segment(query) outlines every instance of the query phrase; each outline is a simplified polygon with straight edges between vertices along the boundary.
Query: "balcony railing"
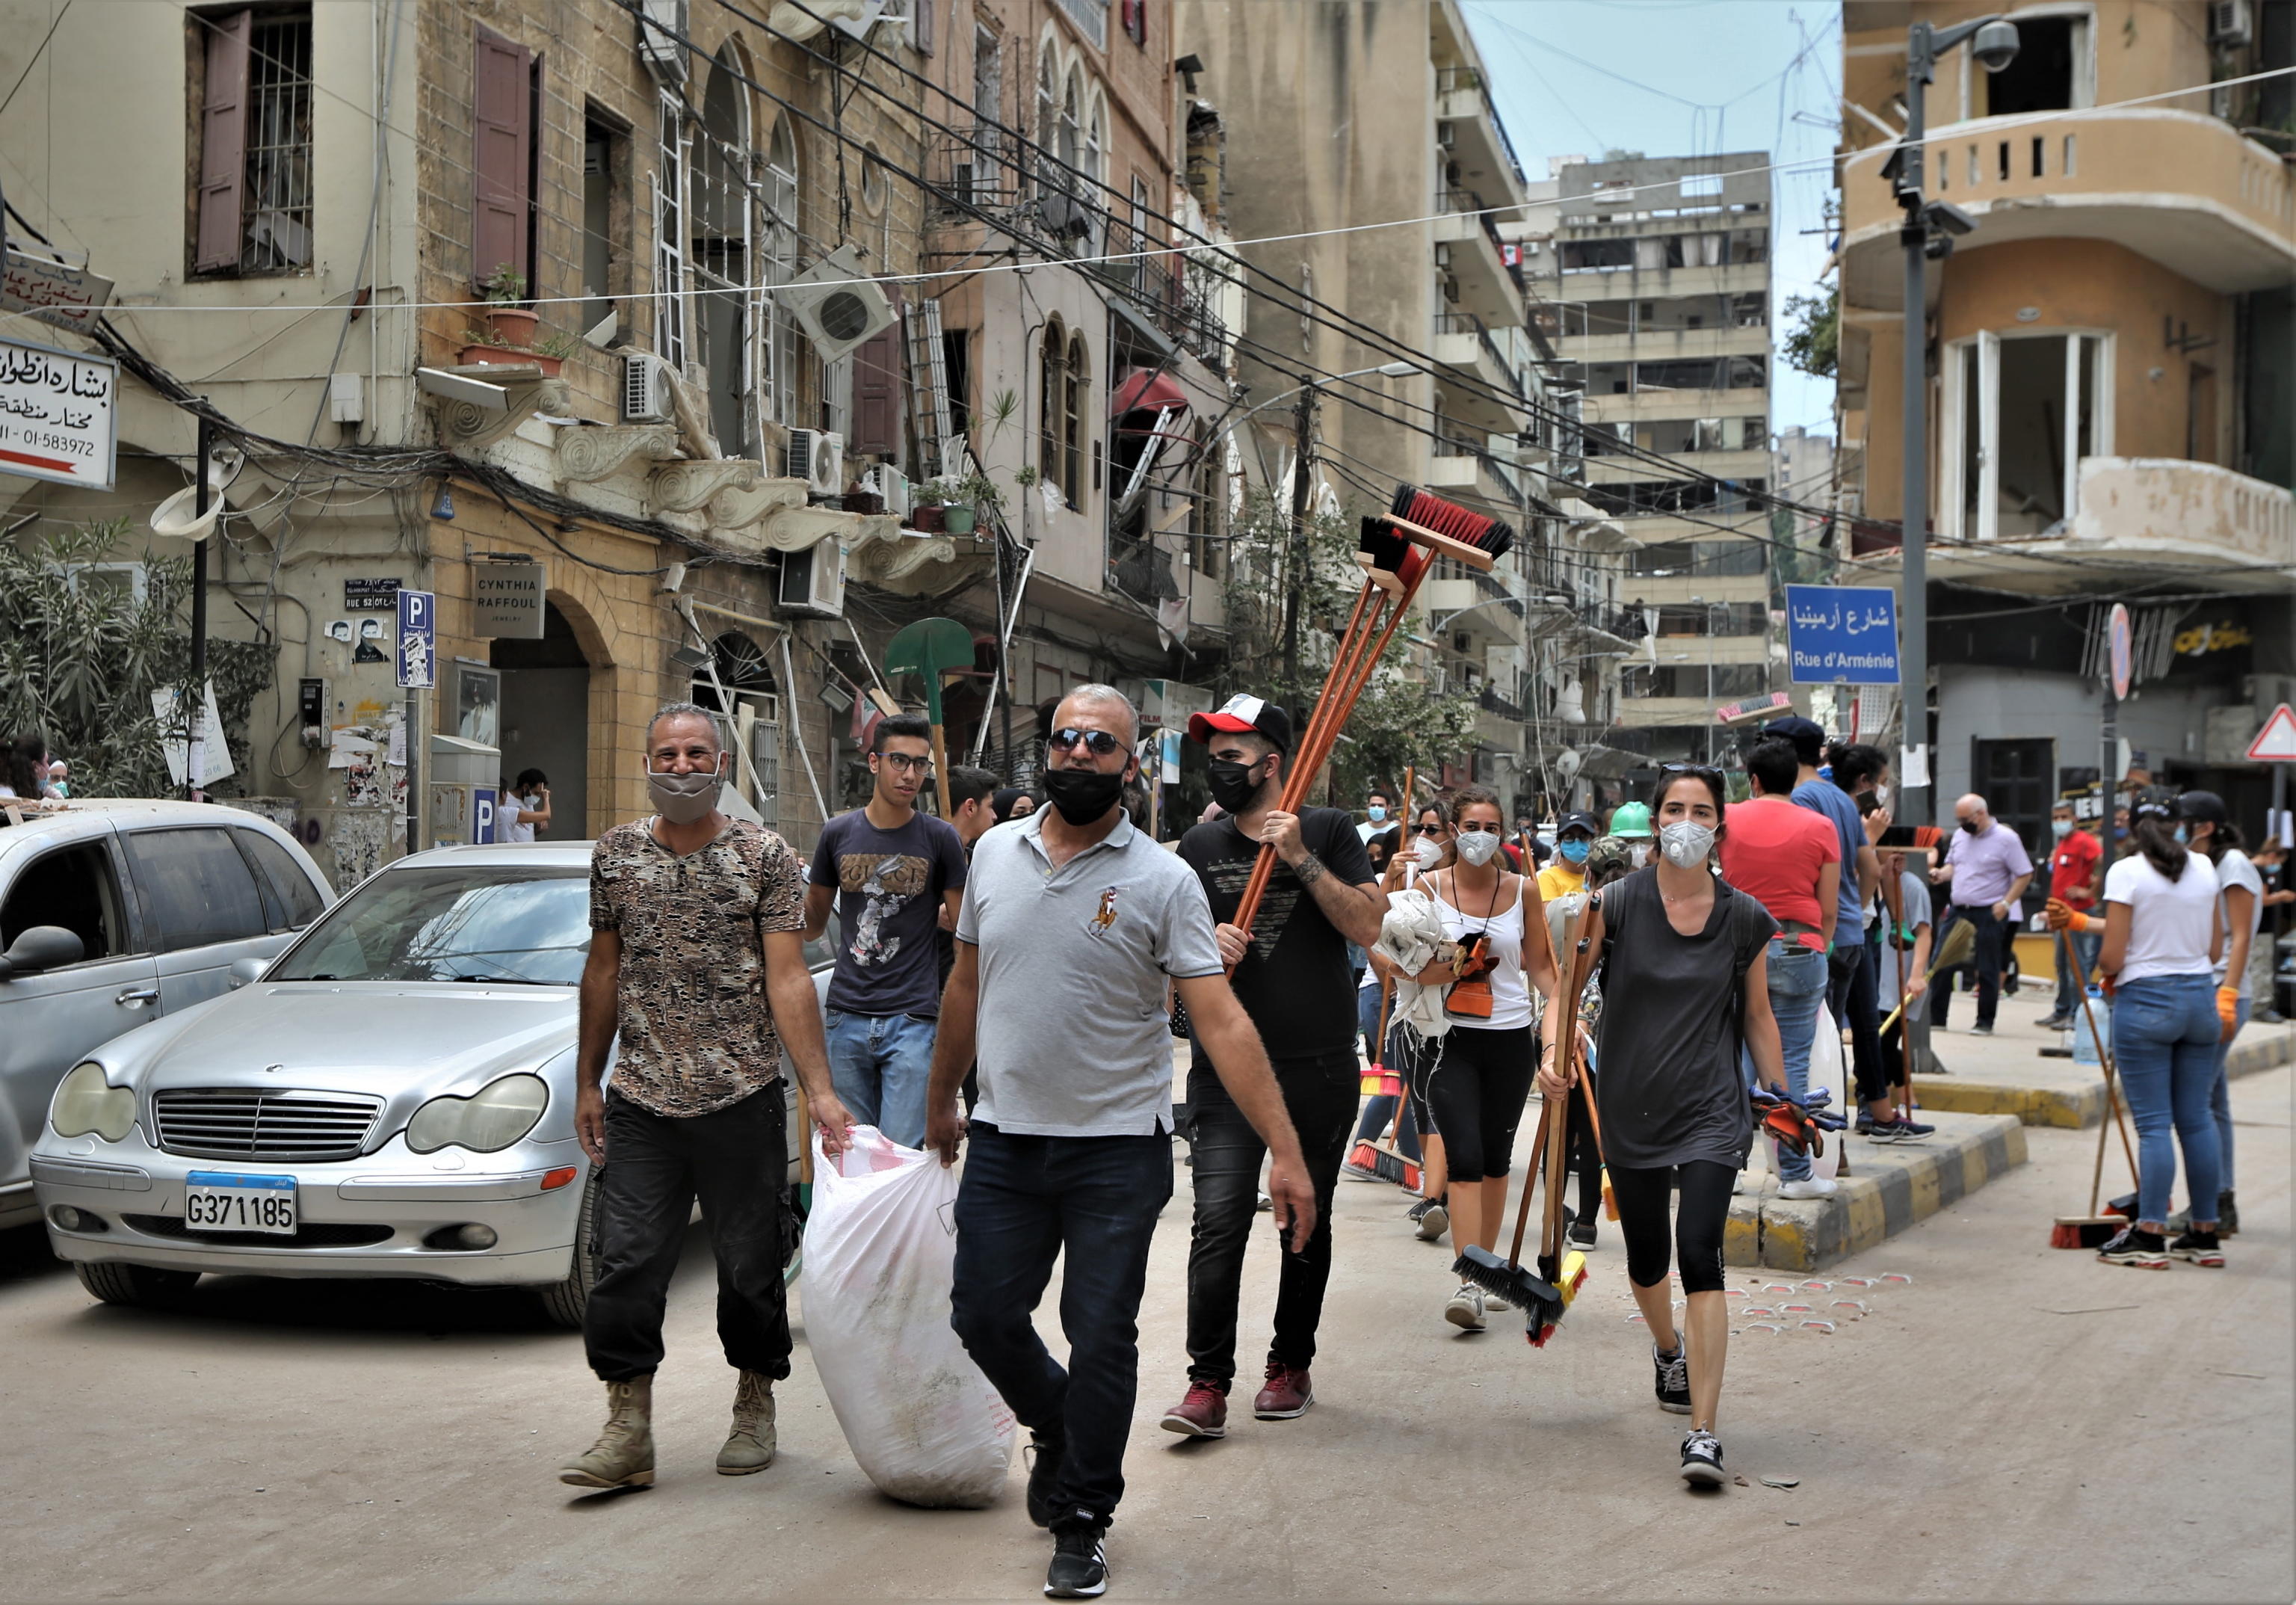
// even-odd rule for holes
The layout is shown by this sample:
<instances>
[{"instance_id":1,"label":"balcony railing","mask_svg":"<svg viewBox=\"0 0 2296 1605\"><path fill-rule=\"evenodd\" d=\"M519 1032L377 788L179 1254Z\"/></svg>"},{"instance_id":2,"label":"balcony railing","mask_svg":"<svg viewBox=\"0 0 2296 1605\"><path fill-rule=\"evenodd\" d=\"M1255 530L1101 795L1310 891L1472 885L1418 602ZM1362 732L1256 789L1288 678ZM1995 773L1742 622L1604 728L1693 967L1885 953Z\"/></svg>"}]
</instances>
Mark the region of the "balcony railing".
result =
<instances>
[{"instance_id":1,"label":"balcony railing","mask_svg":"<svg viewBox=\"0 0 2296 1605\"><path fill-rule=\"evenodd\" d=\"M1484 112L1498 139L1518 184L1528 185L1524 171L1504 124L1496 111L1481 73L1477 69L1464 67L1439 69L1437 90L1439 99L1461 91L1472 91L1480 100Z\"/></svg>"},{"instance_id":2,"label":"balcony railing","mask_svg":"<svg viewBox=\"0 0 2296 1605\"><path fill-rule=\"evenodd\" d=\"M1496 218L1477 192L1462 188L1439 188L1435 192L1434 210L1439 214L1473 215L1491 243L1516 291L1526 292L1526 282L1521 263L1508 260L1507 243L1498 233Z\"/></svg>"},{"instance_id":3,"label":"balcony railing","mask_svg":"<svg viewBox=\"0 0 2296 1605\"><path fill-rule=\"evenodd\" d=\"M1437 334L1473 335L1506 379L1509 388L1520 397L1526 393L1519 371L1501 350L1482 319L1473 313L1455 311L1438 314L1435 322Z\"/></svg>"}]
</instances>

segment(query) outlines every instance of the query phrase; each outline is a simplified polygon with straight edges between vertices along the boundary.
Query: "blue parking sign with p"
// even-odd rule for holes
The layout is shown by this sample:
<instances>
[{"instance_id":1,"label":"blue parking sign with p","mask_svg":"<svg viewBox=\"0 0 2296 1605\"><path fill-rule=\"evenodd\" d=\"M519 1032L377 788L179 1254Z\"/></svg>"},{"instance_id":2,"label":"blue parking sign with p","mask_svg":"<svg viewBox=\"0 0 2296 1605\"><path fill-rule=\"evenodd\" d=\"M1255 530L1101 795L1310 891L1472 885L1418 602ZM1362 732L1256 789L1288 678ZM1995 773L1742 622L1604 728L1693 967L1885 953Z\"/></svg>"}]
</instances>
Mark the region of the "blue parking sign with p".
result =
<instances>
[{"instance_id":1,"label":"blue parking sign with p","mask_svg":"<svg viewBox=\"0 0 2296 1605\"><path fill-rule=\"evenodd\" d=\"M396 678L398 687L408 689L430 688L435 685L435 594L402 588L397 592L397 625Z\"/></svg>"}]
</instances>

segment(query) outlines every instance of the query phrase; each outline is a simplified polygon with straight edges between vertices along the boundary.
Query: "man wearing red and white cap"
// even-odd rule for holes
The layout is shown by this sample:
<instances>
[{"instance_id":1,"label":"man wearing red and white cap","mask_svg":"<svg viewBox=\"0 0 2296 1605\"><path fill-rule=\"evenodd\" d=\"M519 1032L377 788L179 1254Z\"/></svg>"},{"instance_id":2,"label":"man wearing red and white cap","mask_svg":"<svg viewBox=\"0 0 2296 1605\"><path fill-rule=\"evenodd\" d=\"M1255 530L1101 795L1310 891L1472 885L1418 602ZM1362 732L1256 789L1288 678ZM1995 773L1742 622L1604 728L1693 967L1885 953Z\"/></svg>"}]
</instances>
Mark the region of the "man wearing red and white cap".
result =
<instances>
[{"instance_id":1,"label":"man wearing red and white cap","mask_svg":"<svg viewBox=\"0 0 2296 1605\"><path fill-rule=\"evenodd\" d=\"M1292 742L1291 720L1282 708L1247 694L1189 720L1189 736L1209 750L1211 794L1224 814L1185 833L1177 851L1198 875L1218 923L1215 934L1236 996L1267 1046L1318 1202L1318 1223L1303 1250L1283 1252L1272 1344L1253 1412L1264 1420L1301 1416L1314 1398L1308 1374L1331 1260L1330 1204L1358 1107L1359 1072L1355 1046L1354 980L1346 945L1375 942L1386 907L1349 813L1312 807L1296 815L1279 809ZM1256 1213L1262 1146L1200 1051L1188 1074L1194 1214L1188 1276L1188 1387L1184 1399L1162 1418L1165 1429L1193 1437L1225 1436L1227 1394L1235 1376L1241 1272ZM1232 923L1263 844L1273 844L1277 861L1248 933Z\"/></svg>"}]
</instances>

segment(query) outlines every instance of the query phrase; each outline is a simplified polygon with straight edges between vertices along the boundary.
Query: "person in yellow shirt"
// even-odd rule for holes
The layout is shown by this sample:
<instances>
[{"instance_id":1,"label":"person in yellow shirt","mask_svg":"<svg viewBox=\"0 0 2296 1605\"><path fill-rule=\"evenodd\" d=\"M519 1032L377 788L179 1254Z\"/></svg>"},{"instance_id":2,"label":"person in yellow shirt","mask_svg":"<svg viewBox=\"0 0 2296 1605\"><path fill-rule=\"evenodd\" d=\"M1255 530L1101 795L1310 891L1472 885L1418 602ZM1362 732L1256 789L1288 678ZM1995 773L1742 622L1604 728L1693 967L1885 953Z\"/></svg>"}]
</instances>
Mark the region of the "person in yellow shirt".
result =
<instances>
[{"instance_id":1,"label":"person in yellow shirt","mask_svg":"<svg viewBox=\"0 0 2296 1605\"><path fill-rule=\"evenodd\" d=\"M1558 826L1556 852L1553 860L1538 871L1538 883L1542 901L1584 890L1586 879L1585 866L1594 840L1602 834L1598 821L1587 812L1573 812L1563 815Z\"/></svg>"}]
</instances>

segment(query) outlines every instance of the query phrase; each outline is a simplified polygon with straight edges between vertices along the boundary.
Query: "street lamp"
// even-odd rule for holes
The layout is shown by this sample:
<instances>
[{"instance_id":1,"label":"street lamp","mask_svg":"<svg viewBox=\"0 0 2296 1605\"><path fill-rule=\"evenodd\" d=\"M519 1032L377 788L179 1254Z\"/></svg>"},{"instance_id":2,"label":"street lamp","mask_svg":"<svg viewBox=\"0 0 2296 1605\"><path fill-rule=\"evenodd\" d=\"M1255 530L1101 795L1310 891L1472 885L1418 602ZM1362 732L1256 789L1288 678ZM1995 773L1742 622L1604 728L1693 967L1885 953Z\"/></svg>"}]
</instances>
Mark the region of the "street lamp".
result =
<instances>
[{"instance_id":1,"label":"street lamp","mask_svg":"<svg viewBox=\"0 0 2296 1605\"><path fill-rule=\"evenodd\" d=\"M2020 49L2017 28L1997 14L1940 29L1921 21L1909 28L1906 93L1906 123L1897 151L1884 168L1906 217L1899 235L1904 259L1903 478L1901 704L1906 749L1926 753L1926 588L1927 489L1925 284L1927 261L1950 255L1954 236L1972 231L1976 221L1948 202L1926 200L1923 193L1926 91L1939 58L1969 41L1977 62L1989 73L2008 67ZM1909 823L1925 823L1931 817L1928 783L1909 785L1912 776L1898 774L1904 819Z\"/></svg>"}]
</instances>

